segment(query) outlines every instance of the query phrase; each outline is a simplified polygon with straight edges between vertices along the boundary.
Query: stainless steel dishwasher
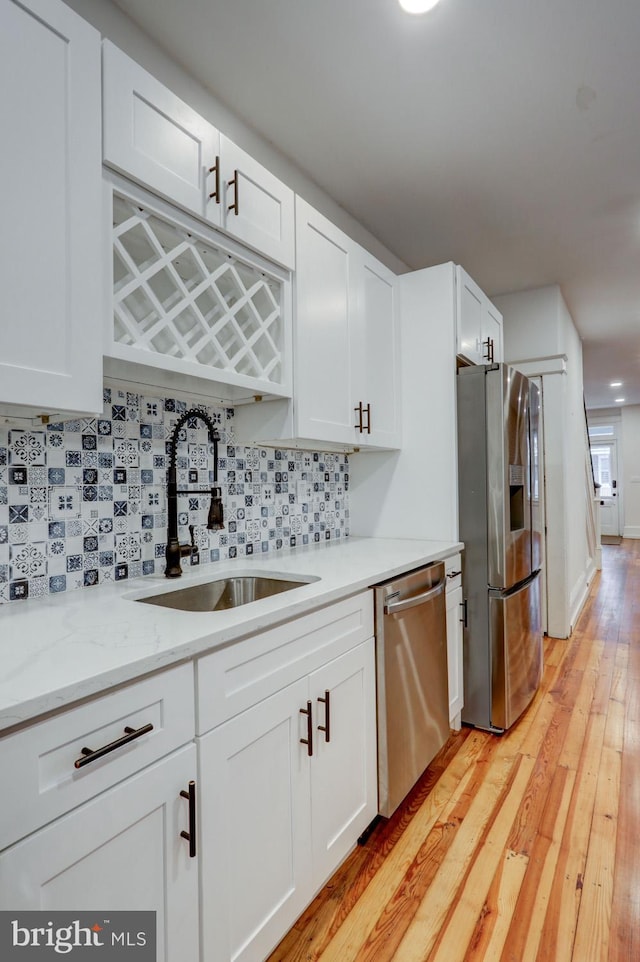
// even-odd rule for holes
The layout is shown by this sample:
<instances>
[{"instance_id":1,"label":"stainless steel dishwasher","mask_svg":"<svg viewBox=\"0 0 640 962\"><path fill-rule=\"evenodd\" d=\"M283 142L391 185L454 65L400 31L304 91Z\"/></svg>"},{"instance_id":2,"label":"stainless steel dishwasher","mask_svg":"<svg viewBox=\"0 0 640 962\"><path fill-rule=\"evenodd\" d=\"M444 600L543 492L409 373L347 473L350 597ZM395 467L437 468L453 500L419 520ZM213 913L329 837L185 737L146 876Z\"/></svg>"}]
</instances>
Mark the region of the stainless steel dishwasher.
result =
<instances>
[{"instance_id":1,"label":"stainless steel dishwasher","mask_svg":"<svg viewBox=\"0 0 640 962\"><path fill-rule=\"evenodd\" d=\"M379 811L382 816L390 816L449 737L448 682L446 637L445 568L443 563L436 563L375 586L378 755Z\"/></svg>"}]
</instances>

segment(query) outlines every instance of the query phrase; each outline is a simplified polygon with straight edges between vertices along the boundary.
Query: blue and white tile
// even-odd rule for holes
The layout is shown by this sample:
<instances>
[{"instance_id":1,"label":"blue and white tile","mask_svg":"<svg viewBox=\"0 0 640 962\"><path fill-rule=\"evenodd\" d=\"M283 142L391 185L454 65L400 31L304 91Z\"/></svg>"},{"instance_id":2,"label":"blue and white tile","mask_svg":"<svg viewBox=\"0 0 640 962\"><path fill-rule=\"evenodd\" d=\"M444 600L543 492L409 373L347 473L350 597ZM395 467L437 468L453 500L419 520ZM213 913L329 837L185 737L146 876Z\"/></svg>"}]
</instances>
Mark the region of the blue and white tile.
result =
<instances>
[{"instance_id":1,"label":"blue and white tile","mask_svg":"<svg viewBox=\"0 0 640 962\"><path fill-rule=\"evenodd\" d=\"M47 575L47 551L45 542L31 542L23 545L12 545L10 551L10 581L17 580L23 578L32 578Z\"/></svg>"},{"instance_id":2,"label":"blue and white tile","mask_svg":"<svg viewBox=\"0 0 640 962\"><path fill-rule=\"evenodd\" d=\"M9 462L13 465L24 465L28 467L34 465L44 465L46 462L45 431L39 431L31 432L18 429L9 430Z\"/></svg>"},{"instance_id":3,"label":"blue and white tile","mask_svg":"<svg viewBox=\"0 0 640 962\"><path fill-rule=\"evenodd\" d=\"M51 520L65 520L80 517L80 491L77 486L58 486L49 488L49 516Z\"/></svg>"},{"instance_id":4,"label":"blue and white tile","mask_svg":"<svg viewBox=\"0 0 640 962\"><path fill-rule=\"evenodd\" d=\"M124 562L129 563L141 560L141 539L139 534L128 532L121 534L116 534L115 539L115 544L116 558L118 562Z\"/></svg>"}]
</instances>

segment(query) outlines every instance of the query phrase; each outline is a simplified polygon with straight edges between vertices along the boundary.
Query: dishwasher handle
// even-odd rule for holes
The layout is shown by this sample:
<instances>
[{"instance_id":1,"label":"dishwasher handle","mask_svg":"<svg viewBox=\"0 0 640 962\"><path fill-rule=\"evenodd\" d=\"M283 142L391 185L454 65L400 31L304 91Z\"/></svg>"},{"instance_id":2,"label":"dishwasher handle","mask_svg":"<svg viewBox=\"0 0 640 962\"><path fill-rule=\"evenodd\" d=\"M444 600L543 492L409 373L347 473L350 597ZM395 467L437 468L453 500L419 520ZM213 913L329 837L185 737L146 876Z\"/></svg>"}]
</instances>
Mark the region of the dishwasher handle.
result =
<instances>
[{"instance_id":1,"label":"dishwasher handle","mask_svg":"<svg viewBox=\"0 0 640 962\"><path fill-rule=\"evenodd\" d=\"M407 599L389 604L384 604L384 615L394 614L426 603L433 598L434 598L444 590L445 582L441 581L433 588L425 592Z\"/></svg>"}]
</instances>

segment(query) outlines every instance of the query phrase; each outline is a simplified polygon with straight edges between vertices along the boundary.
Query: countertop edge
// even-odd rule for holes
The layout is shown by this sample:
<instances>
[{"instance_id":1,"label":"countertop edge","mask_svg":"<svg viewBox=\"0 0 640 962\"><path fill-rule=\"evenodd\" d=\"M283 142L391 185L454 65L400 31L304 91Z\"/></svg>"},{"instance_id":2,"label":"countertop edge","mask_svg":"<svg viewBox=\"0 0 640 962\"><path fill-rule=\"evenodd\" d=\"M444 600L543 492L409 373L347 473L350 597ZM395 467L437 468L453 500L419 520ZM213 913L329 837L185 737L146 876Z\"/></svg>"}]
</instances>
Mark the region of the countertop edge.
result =
<instances>
[{"instance_id":1,"label":"countertop edge","mask_svg":"<svg viewBox=\"0 0 640 962\"><path fill-rule=\"evenodd\" d=\"M381 566L374 561L361 576L354 575L341 582L327 583L327 576L304 587L308 590L303 597L288 600L284 594L260 603L261 607L241 621L233 620L211 632L210 625L200 634L192 627L197 620L192 613L179 612L178 616L187 614L190 624L188 638L154 652L122 657L120 663L58 684L44 692L36 681L37 669L33 669L33 695L20 695L12 704L4 691L4 705L0 696L0 737L75 705L146 676L226 646L329 605L417 567L445 559L463 550L463 542L437 542L400 540L349 538L341 545L331 545L336 551L329 559L344 560L338 556L343 547L343 558L360 550L388 548L389 563ZM225 575L230 567L235 572L250 566L252 570L294 569L303 568L309 574L322 568L328 557L321 546L305 552L293 549L268 559L237 560L224 569ZM164 580L141 578L131 582L112 597L119 603L167 586ZM88 611L99 589L90 589L70 602L74 611ZM222 565L210 565L183 581L194 582L223 573ZM23 625L29 624L29 612L22 610L15 611ZM40 620L45 611L34 605L31 609L31 618ZM164 616L177 624L174 612Z\"/></svg>"}]
</instances>

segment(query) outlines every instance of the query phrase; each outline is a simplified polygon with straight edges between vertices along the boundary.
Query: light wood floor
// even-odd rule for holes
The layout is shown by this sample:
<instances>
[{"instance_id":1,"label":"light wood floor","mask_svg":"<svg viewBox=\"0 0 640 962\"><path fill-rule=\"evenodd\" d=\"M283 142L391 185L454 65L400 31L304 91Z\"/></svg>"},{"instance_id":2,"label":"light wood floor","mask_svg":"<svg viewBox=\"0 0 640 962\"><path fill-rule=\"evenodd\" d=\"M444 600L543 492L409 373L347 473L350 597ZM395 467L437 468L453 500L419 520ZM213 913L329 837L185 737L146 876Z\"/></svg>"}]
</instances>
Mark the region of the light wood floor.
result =
<instances>
[{"instance_id":1,"label":"light wood floor","mask_svg":"<svg viewBox=\"0 0 640 962\"><path fill-rule=\"evenodd\" d=\"M532 705L513 730L502 738L466 729L452 737L405 802L389 821L378 825L367 844L352 854L272 955L269 962L490 962L615 962L640 960L640 541L623 541L621 545L603 547L603 570L596 578L576 629L569 640L546 639L544 682Z\"/></svg>"}]
</instances>

